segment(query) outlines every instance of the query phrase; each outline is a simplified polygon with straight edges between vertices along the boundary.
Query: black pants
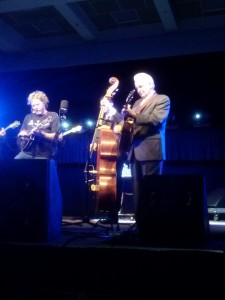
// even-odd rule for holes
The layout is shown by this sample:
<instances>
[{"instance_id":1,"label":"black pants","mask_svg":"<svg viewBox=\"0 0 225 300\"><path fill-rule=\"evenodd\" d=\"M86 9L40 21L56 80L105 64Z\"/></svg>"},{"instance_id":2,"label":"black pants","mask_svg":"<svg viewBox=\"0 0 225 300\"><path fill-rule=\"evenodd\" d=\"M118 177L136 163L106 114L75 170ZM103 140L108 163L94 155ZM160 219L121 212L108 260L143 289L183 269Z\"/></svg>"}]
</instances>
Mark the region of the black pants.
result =
<instances>
[{"instance_id":1,"label":"black pants","mask_svg":"<svg viewBox=\"0 0 225 300\"><path fill-rule=\"evenodd\" d=\"M133 190L133 197L135 212L135 216L137 211L139 200L142 196L142 191L143 193L142 186L144 176L149 175L160 175L162 174L163 166L163 161L137 161L135 158L134 160L131 164L132 184Z\"/></svg>"}]
</instances>

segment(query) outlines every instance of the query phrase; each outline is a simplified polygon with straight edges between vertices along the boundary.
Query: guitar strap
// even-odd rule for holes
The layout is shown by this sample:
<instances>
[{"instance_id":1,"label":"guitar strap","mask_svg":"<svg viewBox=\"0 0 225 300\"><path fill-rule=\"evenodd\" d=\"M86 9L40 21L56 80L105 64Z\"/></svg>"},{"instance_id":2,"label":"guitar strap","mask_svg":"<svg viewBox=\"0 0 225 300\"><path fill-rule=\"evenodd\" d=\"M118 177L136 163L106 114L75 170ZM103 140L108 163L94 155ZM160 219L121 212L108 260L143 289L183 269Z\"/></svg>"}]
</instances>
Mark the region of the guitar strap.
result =
<instances>
[{"instance_id":1,"label":"guitar strap","mask_svg":"<svg viewBox=\"0 0 225 300\"><path fill-rule=\"evenodd\" d=\"M143 104L142 106L140 101L140 103L137 107L133 108L132 111L133 112L137 114L138 114L146 107L151 103L149 102L153 102L151 101L159 94L155 93Z\"/></svg>"}]
</instances>

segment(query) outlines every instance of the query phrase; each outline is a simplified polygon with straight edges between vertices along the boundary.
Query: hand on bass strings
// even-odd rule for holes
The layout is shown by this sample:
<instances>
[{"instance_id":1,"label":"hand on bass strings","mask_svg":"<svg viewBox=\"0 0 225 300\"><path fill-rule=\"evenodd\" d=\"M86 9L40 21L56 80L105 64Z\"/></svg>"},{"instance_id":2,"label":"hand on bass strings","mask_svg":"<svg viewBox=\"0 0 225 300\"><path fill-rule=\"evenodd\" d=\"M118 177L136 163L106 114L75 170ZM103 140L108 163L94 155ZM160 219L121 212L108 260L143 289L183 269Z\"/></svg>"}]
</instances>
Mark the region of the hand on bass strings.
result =
<instances>
[{"instance_id":1,"label":"hand on bass strings","mask_svg":"<svg viewBox=\"0 0 225 300\"><path fill-rule=\"evenodd\" d=\"M91 143L89 147L89 151L91 152L92 151L97 151L97 143Z\"/></svg>"},{"instance_id":2,"label":"hand on bass strings","mask_svg":"<svg viewBox=\"0 0 225 300\"><path fill-rule=\"evenodd\" d=\"M113 103L109 101L106 97L103 97L101 101L100 100L100 105L103 106L104 106L105 113L109 114L110 115L114 115L116 113L116 109L113 107Z\"/></svg>"},{"instance_id":3,"label":"hand on bass strings","mask_svg":"<svg viewBox=\"0 0 225 300\"><path fill-rule=\"evenodd\" d=\"M103 97L100 102L100 106L105 106L103 107L108 108L113 104L105 97Z\"/></svg>"}]
</instances>

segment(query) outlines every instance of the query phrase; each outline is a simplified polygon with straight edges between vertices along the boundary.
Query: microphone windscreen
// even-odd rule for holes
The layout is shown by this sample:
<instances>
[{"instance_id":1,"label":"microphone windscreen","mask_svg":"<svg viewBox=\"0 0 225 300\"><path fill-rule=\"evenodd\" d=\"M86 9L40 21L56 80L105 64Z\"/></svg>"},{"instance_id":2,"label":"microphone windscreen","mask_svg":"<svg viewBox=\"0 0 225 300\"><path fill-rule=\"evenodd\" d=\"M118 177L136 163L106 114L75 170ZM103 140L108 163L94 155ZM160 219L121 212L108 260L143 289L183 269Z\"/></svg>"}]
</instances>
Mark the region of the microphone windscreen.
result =
<instances>
[{"instance_id":1,"label":"microphone windscreen","mask_svg":"<svg viewBox=\"0 0 225 300\"><path fill-rule=\"evenodd\" d=\"M68 109L68 101L66 100L62 100L60 105L60 109L64 109L62 110Z\"/></svg>"}]
</instances>

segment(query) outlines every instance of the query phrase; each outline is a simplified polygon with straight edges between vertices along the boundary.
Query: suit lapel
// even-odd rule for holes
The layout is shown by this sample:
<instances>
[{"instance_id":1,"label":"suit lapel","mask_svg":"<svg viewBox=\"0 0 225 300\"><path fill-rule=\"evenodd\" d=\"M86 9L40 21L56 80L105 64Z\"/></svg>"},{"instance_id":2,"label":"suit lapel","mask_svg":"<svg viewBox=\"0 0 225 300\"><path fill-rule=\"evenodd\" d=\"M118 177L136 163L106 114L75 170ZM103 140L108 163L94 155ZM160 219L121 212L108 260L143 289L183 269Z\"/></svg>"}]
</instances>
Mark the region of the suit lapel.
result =
<instances>
[{"instance_id":1,"label":"suit lapel","mask_svg":"<svg viewBox=\"0 0 225 300\"><path fill-rule=\"evenodd\" d=\"M145 104L141 106L141 98L140 100L137 104L137 105L131 110L137 114L141 113L144 109L148 107L157 96L159 94L155 93L144 103Z\"/></svg>"}]
</instances>

